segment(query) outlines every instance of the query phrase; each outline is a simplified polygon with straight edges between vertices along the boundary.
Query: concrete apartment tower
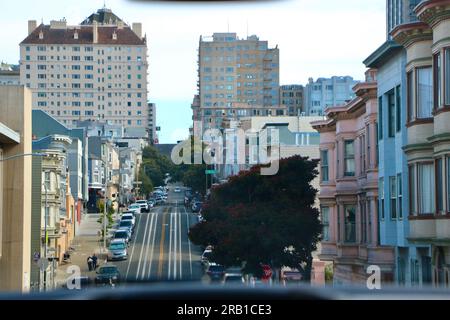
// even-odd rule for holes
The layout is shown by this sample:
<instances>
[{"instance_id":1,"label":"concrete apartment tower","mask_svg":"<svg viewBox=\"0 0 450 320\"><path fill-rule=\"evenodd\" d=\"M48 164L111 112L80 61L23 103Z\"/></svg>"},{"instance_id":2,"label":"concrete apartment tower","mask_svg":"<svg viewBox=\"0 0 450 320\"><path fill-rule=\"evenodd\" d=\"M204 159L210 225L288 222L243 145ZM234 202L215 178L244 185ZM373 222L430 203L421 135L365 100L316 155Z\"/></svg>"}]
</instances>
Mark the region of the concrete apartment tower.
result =
<instances>
[{"instance_id":1,"label":"concrete apartment tower","mask_svg":"<svg viewBox=\"0 0 450 320\"><path fill-rule=\"evenodd\" d=\"M65 20L51 21L49 25L37 25L35 21L29 21L28 26L29 35L20 43L20 64L21 84L31 89L33 96L33 108L43 110L54 117L68 127L73 127L78 120L105 121L111 124L122 125L140 137L148 137L147 76L148 67L147 58L147 44L146 37L142 35L142 25L134 22L132 27L128 26L109 9L104 8L91 15L79 25L69 26Z\"/></svg>"},{"instance_id":2,"label":"concrete apartment tower","mask_svg":"<svg viewBox=\"0 0 450 320\"><path fill-rule=\"evenodd\" d=\"M202 131L211 128L221 128L223 119L239 119L240 117L278 115L285 115L285 110L279 107L279 48L268 48L268 41L261 41L256 35L249 36L245 39L239 39L235 33L215 33L210 37L200 36L199 47L199 64L198 99L192 106L194 115L193 120L201 122Z\"/></svg>"}]
</instances>

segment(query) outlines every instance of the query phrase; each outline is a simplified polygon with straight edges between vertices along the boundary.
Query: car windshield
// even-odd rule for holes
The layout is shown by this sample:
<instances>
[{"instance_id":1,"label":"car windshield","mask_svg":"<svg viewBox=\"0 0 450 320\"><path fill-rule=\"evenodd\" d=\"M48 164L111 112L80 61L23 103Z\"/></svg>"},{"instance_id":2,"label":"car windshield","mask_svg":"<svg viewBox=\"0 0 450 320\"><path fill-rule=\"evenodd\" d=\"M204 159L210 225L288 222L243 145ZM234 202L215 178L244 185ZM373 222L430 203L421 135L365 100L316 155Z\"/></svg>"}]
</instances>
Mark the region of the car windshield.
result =
<instances>
[{"instance_id":1,"label":"car windshield","mask_svg":"<svg viewBox=\"0 0 450 320\"><path fill-rule=\"evenodd\" d=\"M126 221L121 221L120 223L120 227L128 227L132 226L132 221L128 220L124 220Z\"/></svg>"},{"instance_id":2,"label":"car windshield","mask_svg":"<svg viewBox=\"0 0 450 320\"><path fill-rule=\"evenodd\" d=\"M182 289L186 283L197 289L227 292L224 281L243 282L237 289L240 294L255 286L257 292L285 292L288 297L304 296L291 293L291 286L327 294L360 291L369 299L395 291L391 298L405 293L431 295L430 291L444 291L450 299L450 0L192 0L68 0L2 1L0 7L0 294L27 293L43 296L67 290L70 277L87 277L93 285L88 291L117 293L134 286L150 290L160 287L176 292L181 300L195 297ZM112 270L112 264L122 276L117 283L95 282L97 270ZM52 314L53 309L41 308L37 312ZM149 307L148 315L158 314Z\"/></svg>"},{"instance_id":3,"label":"car windshield","mask_svg":"<svg viewBox=\"0 0 450 320\"><path fill-rule=\"evenodd\" d=\"M111 244L109 248L111 250L116 250L125 249L126 247L127 246L123 243L113 243L115 244Z\"/></svg>"},{"instance_id":4,"label":"car windshield","mask_svg":"<svg viewBox=\"0 0 450 320\"><path fill-rule=\"evenodd\" d=\"M127 238L128 236L128 232L124 231L117 231L116 233L115 231L114 237L119 239L123 238Z\"/></svg>"},{"instance_id":5,"label":"car windshield","mask_svg":"<svg viewBox=\"0 0 450 320\"><path fill-rule=\"evenodd\" d=\"M117 273L117 271L118 271L116 267L101 267L98 271L99 274L110 274Z\"/></svg>"}]
</instances>

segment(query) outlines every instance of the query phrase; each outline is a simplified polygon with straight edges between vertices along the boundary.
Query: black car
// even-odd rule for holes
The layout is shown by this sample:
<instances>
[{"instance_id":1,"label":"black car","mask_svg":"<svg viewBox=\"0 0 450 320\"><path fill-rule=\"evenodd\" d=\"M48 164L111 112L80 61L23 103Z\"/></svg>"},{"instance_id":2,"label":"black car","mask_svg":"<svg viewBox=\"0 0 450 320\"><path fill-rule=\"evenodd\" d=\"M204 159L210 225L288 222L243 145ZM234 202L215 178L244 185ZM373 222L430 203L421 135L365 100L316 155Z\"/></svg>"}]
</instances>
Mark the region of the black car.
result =
<instances>
[{"instance_id":1,"label":"black car","mask_svg":"<svg viewBox=\"0 0 450 320\"><path fill-rule=\"evenodd\" d=\"M191 209L192 209L192 212L196 213L200 212L200 211L202 208L202 202L196 201L197 202L193 202Z\"/></svg>"},{"instance_id":2,"label":"black car","mask_svg":"<svg viewBox=\"0 0 450 320\"><path fill-rule=\"evenodd\" d=\"M95 284L116 284L120 283L120 274L116 265L104 265L102 266L96 271Z\"/></svg>"}]
</instances>

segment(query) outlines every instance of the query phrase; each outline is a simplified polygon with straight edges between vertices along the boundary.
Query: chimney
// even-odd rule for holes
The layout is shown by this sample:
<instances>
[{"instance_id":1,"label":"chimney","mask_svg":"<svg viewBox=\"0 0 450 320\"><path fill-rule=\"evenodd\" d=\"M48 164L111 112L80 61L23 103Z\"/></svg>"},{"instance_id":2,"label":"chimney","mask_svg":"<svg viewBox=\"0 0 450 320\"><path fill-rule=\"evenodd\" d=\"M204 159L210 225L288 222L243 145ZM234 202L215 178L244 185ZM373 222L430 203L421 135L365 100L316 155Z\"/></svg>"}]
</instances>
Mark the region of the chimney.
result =
<instances>
[{"instance_id":1,"label":"chimney","mask_svg":"<svg viewBox=\"0 0 450 320\"><path fill-rule=\"evenodd\" d=\"M93 44L98 43L98 25L97 21L93 21Z\"/></svg>"},{"instance_id":2,"label":"chimney","mask_svg":"<svg viewBox=\"0 0 450 320\"><path fill-rule=\"evenodd\" d=\"M123 29L124 27L124 22L122 21L118 21L117 26L118 29Z\"/></svg>"},{"instance_id":3,"label":"chimney","mask_svg":"<svg viewBox=\"0 0 450 320\"><path fill-rule=\"evenodd\" d=\"M36 29L37 25L37 21L35 20L29 20L28 23L28 34L30 34Z\"/></svg>"},{"instance_id":4,"label":"chimney","mask_svg":"<svg viewBox=\"0 0 450 320\"><path fill-rule=\"evenodd\" d=\"M142 23L132 23L132 29L137 36L141 39L142 39Z\"/></svg>"}]
</instances>

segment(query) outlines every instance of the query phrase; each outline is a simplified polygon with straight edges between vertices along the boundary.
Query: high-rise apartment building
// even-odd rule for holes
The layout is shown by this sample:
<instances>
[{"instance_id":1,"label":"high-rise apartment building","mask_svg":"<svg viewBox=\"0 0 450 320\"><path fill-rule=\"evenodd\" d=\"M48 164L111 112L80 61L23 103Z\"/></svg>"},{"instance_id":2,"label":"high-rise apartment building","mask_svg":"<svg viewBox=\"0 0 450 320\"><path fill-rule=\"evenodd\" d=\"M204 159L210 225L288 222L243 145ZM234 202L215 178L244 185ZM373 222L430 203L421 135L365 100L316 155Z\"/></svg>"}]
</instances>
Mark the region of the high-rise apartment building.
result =
<instances>
[{"instance_id":1,"label":"high-rise apartment building","mask_svg":"<svg viewBox=\"0 0 450 320\"><path fill-rule=\"evenodd\" d=\"M280 106L285 107L287 112L289 116L301 116L305 112L304 107L304 87L301 85L281 85L279 94L280 98Z\"/></svg>"},{"instance_id":2,"label":"high-rise apartment building","mask_svg":"<svg viewBox=\"0 0 450 320\"><path fill-rule=\"evenodd\" d=\"M49 25L37 25L35 21L28 21L28 35L20 44L20 61L21 83L31 89L33 96L33 108L45 111L69 127L73 127L78 120L100 120L132 129L139 128L142 135L148 137L147 76L148 67L146 37L142 35L142 25L134 22L131 28L107 8L103 8L89 17L79 25L69 26L65 20L51 21Z\"/></svg>"},{"instance_id":3,"label":"high-rise apartment building","mask_svg":"<svg viewBox=\"0 0 450 320\"><path fill-rule=\"evenodd\" d=\"M149 135L149 139L150 143L155 144L159 142L158 139L156 132L156 104L154 103L148 103L148 121Z\"/></svg>"},{"instance_id":4,"label":"high-rise apartment building","mask_svg":"<svg viewBox=\"0 0 450 320\"><path fill-rule=\"evenodd\" d=\"M334 76L330 78L320 78L315 81L311 78L309 80L305 88L305 106L307 115L314 116L318 116L323 115L325 110L329 107L344 105L355 97L353 90L353 87L359 82L348 76L342 77Z\"/></svg>"},{"instance_id":5,"label":"high-rise apartment building","mask_svg":"<svg viewBox=\"0 0 450 320\"><path fill-rule=\"evenodd\" d=\"M194 121L201 121L203 130L210 128L221 128L223 119L237 119L250 116L285 115L285 110L279 107L279 47L268 48L268 41L263 41L254 35L241 39L237 37L236 33L214 33L212 37L200 37L199 48L199 62L198 103L193 106L194 116Z\"/></svg>"}]
</instances>

